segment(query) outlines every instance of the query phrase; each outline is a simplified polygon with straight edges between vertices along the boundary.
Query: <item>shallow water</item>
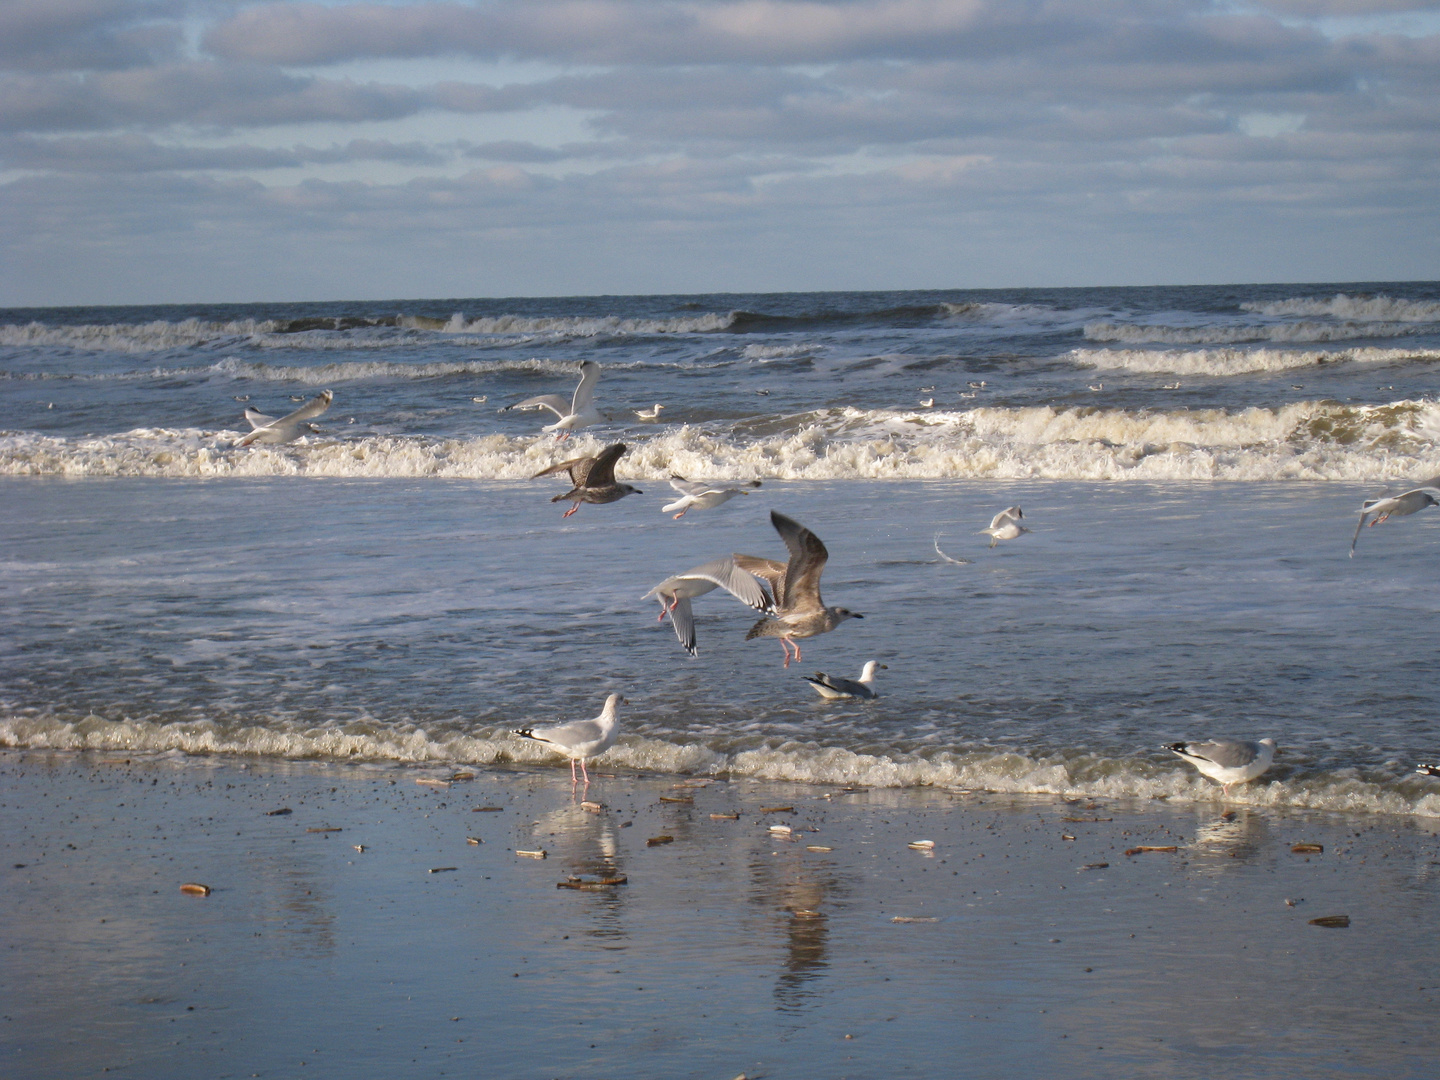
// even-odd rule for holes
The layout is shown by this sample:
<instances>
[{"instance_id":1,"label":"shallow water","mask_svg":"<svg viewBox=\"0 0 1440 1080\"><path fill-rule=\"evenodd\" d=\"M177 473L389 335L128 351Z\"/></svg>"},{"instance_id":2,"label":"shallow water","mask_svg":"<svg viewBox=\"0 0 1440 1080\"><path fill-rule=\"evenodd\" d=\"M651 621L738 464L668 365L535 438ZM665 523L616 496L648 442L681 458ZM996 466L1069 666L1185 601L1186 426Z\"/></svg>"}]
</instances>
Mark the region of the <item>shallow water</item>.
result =
<instances>
[{"instance_id":1,"label":"shallow water","mask_svg":"<svg viewBox=\"0 0 1440 1080\"><path fill-rule=\"evenodd\" d=\"M624 737L606 761L635 768L836 782L1215 798L1219 790L1161 748L1164 742L1217 735L1276 738L1283 752L1269 776L1237 793L1239 800L1340 809L1440 813L1436 782L1413 776L1414 762L1434 756L1440 705L1430 687L1431 630L1440 599L1422 587L1440 540L1440 521L1414 518L1365 531L1356 559L1346 557L1358 491L1348 486L940 482L776 482L716 510L672 521L649 492L561 519L553 482L268 479L220 482L137 479L71 482L12 479L0 483L0 541L8 555L1 583L10 626L0 660L5 690L0 735L9 746L84 746L467 762L537 760L544 752L507 734L512 726L595 715L608 691L626 694ZM644 593L665 576L734 550L776 557L784 551L767 518L772 506L810 526L830 548L824 595L867 616L803 644L804 660L786 670L776 641L743 639L755 614L718 592L694 601L700 656L687 657ZM801 679L817 669L853 677L868 658L885 662L875 703L824 703ZM1021 504L1034 532L991 550L975 531L996 507Z\"/></svg>"},{"instance_id":2,"label":"shallow water","mask_svg":"<svg viewBox=\"0 0 1440 1080\"><path fill-rule=\"evenodd\" d=\"M1355 560L1345 556L1359 503L1383 483L1439 473L1440 284L1343 285L566 298L0 311L0 572L9 630L0 640L0 743L17 746L109 746L340 758L502 761L540 753L505 734L514 725L593 715L610 689L632 699L612 765L807 780L1213 798L1217 790L1159 747L1205 736L1276 737L1283 750L1274 770L1237 797L1285 805L1440 814L1440 786L1412 772L1440 750L1430 634L1438 514L1425 513L1364 531ZM805 645L805 661L785 672L775 642L742 640L754 614L715 593L696 602L701 657L688 659L642 594L664 577L732 551L781 556L770 508L811 526L831 548L825 597L867 615ZM543 466L625 440L618 473L645 493L560 520L557 479L529 480ZM596 401L611 419L562 443L541 431L551 417L502 409L532 394L570 392L579 360L602 363ZM236 447L247 406L279 416L326 387L335 397L318 428L291 445ZM677 522L662 513L670 477L763 479L761 490ZM868 658L886 663L875 704L823 704L800 679L815 670L853 677ZM977 532L998 509L1020 504L1034 532L991 551ZM668 406L657 424L633 416L656 401Z\"/></svg>"}]
</instances>

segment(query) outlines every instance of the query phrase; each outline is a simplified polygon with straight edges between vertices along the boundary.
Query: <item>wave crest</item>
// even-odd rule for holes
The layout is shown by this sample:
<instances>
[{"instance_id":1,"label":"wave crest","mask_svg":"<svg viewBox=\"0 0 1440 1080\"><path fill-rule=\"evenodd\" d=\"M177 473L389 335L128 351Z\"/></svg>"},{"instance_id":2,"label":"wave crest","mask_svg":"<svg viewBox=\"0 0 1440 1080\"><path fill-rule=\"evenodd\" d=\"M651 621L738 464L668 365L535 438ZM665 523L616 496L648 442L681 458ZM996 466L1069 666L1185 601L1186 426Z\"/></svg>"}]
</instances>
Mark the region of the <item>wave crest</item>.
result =
<instances>
[{"instance_id":1,"label":"wave crest","mask_svg":"<svg viewBox=\"0 0 1440 1080\"><path fill-rule=\"evenodd\" d=\"M1275 372L1320 365L1346 362L1374 364L1395 364L1409 362L1432 362L1440 360L1440 349L1402 349L1358 348L1338 351L1309 351L1266 349L1135 350L1113 349L1075 349L1069 354L1072 361L1082 366L1109 370L1213 376Z\"/></svg>"},{"instance_id":2,"label":"wave crest","mask_svg":"<svg viewBox=\"0 0 1440 1080\"><path fill-rule=\"evenodd\" d=\"M1405 322L1429 322L1440 321L1440 301L1400 299L1382 295L1353 297L1342 293L1326 299L1298 298L1267 302L1246 302L1239 305L1241 310L1269 316L1329 316L1346 320L1380 322L1388 321Z\"/></svg>"},{"instance_id":3,"label":"wave crest","mask_svg":"<svg viewBox=\"0 0 1440 1080\"><path fill-rule=\"evenodd\" d=\"M1230 480L1235 481L1334 480L1376 483L1404 474L1427 475L1440 470L1440 404L1403 401L1380 406L1298 403L1275 409L1140 411L1093 408L981 408L957 412L832 409L735 425L683 425L634 439L618 470L622 479L663 480L673 473L717 479L929 479ZM472 438L439 439L425 436L366 436L342 440L310 435L290 445L233 448L238 432L139 428L112 436L75 438L15 433L0 434L0 474L81 477L144 476L171 477L273 476L454 478L524 481L564 457L596 452L609 440L590 433L561 448L545 436L489 434Z\"/></svg>"},{"instance_id":4,"label":"wave crest","mask_svg":"<svg viewBox=\"0 0 1440 1080\"><path fill-rule=\"evenodd\" d=\"M1174 803L1209 803L1219 800L1218 788L1189 769L1140 758L1113 758L1076 751L1033 757L1014 751L857 752L841 747L775 740L746 749L677 742L651 736L626 735L598 760L605 766L668 774L724 775L768 780L890 788L931 786L1012 793L1115 798L1165 798ZM477 765L555 761L552 753L494 727L432 735L420 729L376 730L374 724L312 728L281 722L274 726L242 725L227 729L208 721L159 724L142 720L110 721L94 715L75 721L33 716L0 718L0 745L13 748L264 756L291 759L356 760ZM1346 770L1317 772L1237 787L1225 801L1230 804L1440 817L1440 792L1408 773L1363 777Z\"/></svg>"}]
</instances>

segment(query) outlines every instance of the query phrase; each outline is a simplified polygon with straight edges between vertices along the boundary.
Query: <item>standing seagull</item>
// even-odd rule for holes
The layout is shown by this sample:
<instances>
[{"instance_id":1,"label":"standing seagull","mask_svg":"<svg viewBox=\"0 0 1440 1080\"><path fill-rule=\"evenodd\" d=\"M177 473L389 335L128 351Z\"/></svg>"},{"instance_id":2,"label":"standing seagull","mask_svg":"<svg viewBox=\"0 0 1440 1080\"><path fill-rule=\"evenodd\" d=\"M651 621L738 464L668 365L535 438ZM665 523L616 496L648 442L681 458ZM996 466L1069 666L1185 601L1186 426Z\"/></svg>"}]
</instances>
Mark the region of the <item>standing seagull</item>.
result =
<instances>
[{"instance_id":1,"label":"standing seagull","mask_svg":"<svg viewBox=\"0 0 1440 1080\"><path fill-rule=\"evenodd\" d=\"M544 743L570 759L573 787L577 782L574 764L578 761L587 786L589 781L584 759L600 755L613 745L618 735L619 721L616 712L617 704L626 701L619 693L613 693L608 696L601 714L596 718L537 728L513 729L512 734Z\"/></svg>"},{"instance_id":2,"label":"standing seagull","mask_svg":"<svg viewBox=\"0 0 1440 1080\"><path fill-rule=\"evenodd\" d=\"M661 603L660 621L669 613L678 640L691 656L697 655L691 600L721 587L738 600L763 613L771 609L771 599L761 582L753 575L737 567L731 556L725 556L668 578L643 595L642 599L654 597Z\"/></svg>"},{"instance_id":3,"label":"standing seagull","mask_svg":"<svg viewBox=\"0 0 1440 1080\"><path fill-rule=\"evenodd\" d=\"M1350 550L1352 559L1361 530L1366 524L1367 517L1375 515L1369 523L1371 527L1382 523L1392 516L1409 516L1429 506L1440 505L1440 475L1421 482L1412 489L1401 493L1365 501L1362 505L1362 509Z\"/></svg>"},{"instance_id":4,"label":"standing seagull","mask_svg":"<svg viewBox=\"0 0 1440 1080\"><path fill-rule=\"evenodd\" d=\"M806 677L806 681L824 698L831 700L849 698L872 699L879 698L873 687L876 669L886 670L887 666L873 661L867 661L858 680L853 680L829 676L822 672L818 672L812 677Z\"/></svg>"},{"instance_id":5,"label":"standing seagull","mask_svg":"<svg viewBox=\"0 0 1440 1080\"><path fill-rule=\"evenodd\" d=\"M298 438L306 422L322 414L329 408L333 398L333 392L327 389L293 412L278 419L247 408L244 414L253 430L236 442L235 446L247 446L253 443L282 444L291 442Z\"/></svg>"},{"instance_id":6,"label":"standing seagull","mask_svg":"<svg viewBox=\"0 0 1440 1080\"><path fill-rule=\"evenodd\" d=\"M546 432L556 432L559 439L567 438L570 432L600 422L603 418L593 405L594 390L600 375L601 367L597 362L587 360L580 363L579 367L581 378L569 403L560 395L539 395L500 410L520 409L524 410L542 408L552 411L559 417L557 422L542 428Z\"/></svg>"},{"instance_id":7,"label":"standing seagull","mask_svg":"<svg viewBox=\"0 0 1440 1080\"><path fill-rule=\"evenodd\" d=\"M672 488L684 497L662 507L662 512L668 513L678 510L674 515L676 521L692 509L706 510L719 506L737 496L750 493L742 488L722 488L702 482L692 482L673 474L670 483ZM761 481L749 481L744 484L744 488L760 488Z\"/></svg>"},{"instance_id":8,"label":"standing seagull","mask_svg":"<svg viewBox=\"0 0 1440 1080\"><path fill-rule=\"evenodd\" d=\"M1023 517L1023 512L1019 506L1007 509L994 516L989 527L979 532L992 537L989 548L994 548L999 540L1015 540L1019 535L1032 531L1018 523Z\"/></svg>"},{"instance_id":9,"label":"standing seagull","mask_svg":"<svg viewBox=\"0 0 1440 1080\"><path fill-rule=\"evenodd\" d=\"M1221 783L1226 796L1233 784L1250 782L1263 774L1271 766L1276 750L1275 740L1265 737L1257 742L1222 739L1200 742L1168 744L1166 748L1191 763L1203 774Z\"/></svg>"},{"instance_id":10,"label":"standing seagull","mask_svg":"<svg viewBox=\"0 0 1440 1080\"><path fill-rule=\"evenodd\" d=\"M627 448L624 443L608 445L595 457L582 457L559 463L534 474L534 478L568 470L573 487L569 492L552 498L551 502L570 501L574 504L562 517L567 518L576 512L582 502L602 504L616 501L630 494L644 494L641 490L630 485L616 482L614 476L614 465Z\"/></svg>"},{"instance_id":11,"label":"standing seagull","mask_svg":"<svg viewBox=\"0 0 1440 1080\"><path fill-rule=\"evenodd\" d=\"M787 564L754 556L739 554L733 556L736 565L756 575L770 585L774 598L774 616L761 619L747 633L746 640L758 637L777 637L781 639L787 669L792 657L789 649L794 648L793 659L799 660L802 652L795 638L810 638L830 631L849 618L864 618L861 614L838 607L826 607L820 595L819 581L829 554L824 544L808 529L791 519L772 510L770 517L773 525L784 541L791 556Z\"/></svg>"}]
</instances>

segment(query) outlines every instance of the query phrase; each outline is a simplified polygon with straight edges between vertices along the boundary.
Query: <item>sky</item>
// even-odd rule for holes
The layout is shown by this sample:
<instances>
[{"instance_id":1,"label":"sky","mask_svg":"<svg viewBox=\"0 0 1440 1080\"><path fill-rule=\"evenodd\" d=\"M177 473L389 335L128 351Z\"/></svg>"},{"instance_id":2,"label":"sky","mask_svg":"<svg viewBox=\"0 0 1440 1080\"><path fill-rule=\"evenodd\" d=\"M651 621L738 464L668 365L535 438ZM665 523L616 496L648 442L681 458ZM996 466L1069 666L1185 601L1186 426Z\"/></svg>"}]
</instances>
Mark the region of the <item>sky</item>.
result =
<instances>
[{"instance_id":1,"label":"sky","mask_svg":"<svg viewBox=\"0 0 1440 1080\"><path fill-rule=\"evenodd\" d=\"M0 306L608 294L1440 279L1440 0L391 0L245 3L228 0L0 0Z\"/></svg>"}]
</instances>

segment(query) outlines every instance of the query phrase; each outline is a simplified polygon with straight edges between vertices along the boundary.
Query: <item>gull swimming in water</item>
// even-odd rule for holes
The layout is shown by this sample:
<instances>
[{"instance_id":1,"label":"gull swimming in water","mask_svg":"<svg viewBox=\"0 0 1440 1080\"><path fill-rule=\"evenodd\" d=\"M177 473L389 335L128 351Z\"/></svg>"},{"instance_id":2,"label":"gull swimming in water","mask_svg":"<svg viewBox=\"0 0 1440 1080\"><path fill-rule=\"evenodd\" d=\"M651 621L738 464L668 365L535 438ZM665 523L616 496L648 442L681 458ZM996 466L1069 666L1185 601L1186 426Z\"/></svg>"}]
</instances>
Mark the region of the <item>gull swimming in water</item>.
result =
<instances>
[{"instance_id":1,"label":"gull swimming in water","mask_svg":"<svg viewBox=\"0 0 1440 1080\"><path fill-rule=\"evenodd\" d=\"M515 409L525 410L543 408L551 411L559 417L556 423L546 426L542 430L546 432L556 432L559 439L567 438L570 432L600 422L603 418L593 404L594 391L600 375L601 367L597 362L587 360L580 363L579 367L581 378L569 403L560 395L540 395L506 407L500 411Z\"/></svg>"},{"instance_id":2,"label":"gull swimming in water","mask_svg":"<svg viewBox=\"0 0 1440 1080\"><path fill-rule=\"evenodd\" d=\"M1251 781L1263 774L1271 766L1276 750L1275 740L1265 737L1257 742L1222 739L1198 742L1168 744L1166 748L1192 764L1203 774L1221 783L1227 796L1232 785Z\"/></svg>"},{"instance_id":3,"label":"gull swimming in water","mask_svg":"<svg viewBox=\"0 0 1440 1080\"><path fill-rule=\"evenodd\" d=\"M732 556L725 556L666 579L646 593L641 599L655 597L662 607L659 622L669 613L678 640L691 656L697 655L691 599L721 588L749 606L763 612L771 610L771 598L758 578L736 566Z\"/></svg>"},{"instance_id":4,"label":"gull swimming in water","mask_svg":"<svg viewBox=\"0 0 1440 1080\"><path fill-rule=\"evenodd\" d=\"M594 457L585 456L559 463L537 472L532 479L562 471L568 471L573 485L569 492L554 497L550 502L571 501L574 505L562 517L567 518L577 511L581 503L603 504L616 501L630 494L644 494L641 490L630 485L616 482L614 476L614 466L627 447L622 442L605 447Z\"/></svg>"},{"instance_id":5,"label":"gull swimming in water","mask_svg":"<svg viewBox=\"0 0 1440 1080\"><path fill-rule=\"evenodd\" d=\"M1369 523L1371 527L1382 523L1391 517L1408 516L1428 507L1440 504L1440 476L1435 476L1421 482L1411 489L1404 492L1366 501L1362 505L1362 509L1350 550L1352 559L1359 536L1366 523L1367 517L1374 516Z\"/></svg>"},{"instance_id":6,"label":"gull swimming in water","mask_svg":"<svg viewBox=\"0 0 1440 1080\"><path fill-rule=\"evenodd\" d=\"M586 785L589 781L585 760L599 755L612 746L618 737L619 722L615 707L626 700L620 694L613 693L608 696L601 714L596 718L543 727L514 729L513 734L544 743L569 759L572 773L572 786L577 783L575 765L578 760Z\"/></svg>"},{"instance_id":7,"label":"gull swimming in water","mask_svg":"<svg viewBox=\"0 0 1440 1080\"><path fill-rule=\"evenodd\" d=\"M670 482L673 489L681 494L683 498L662 507L662 512L668 513L678 510L674 515L676 521L692 509L705 510L719 506L736 496L749 494L742 488L720 488L715 485L703 482L691 482L678 475L672 475ZM757 488L761 486L761 481L749 481L744 484L745 488Z\"/></svg>"},{"instance_id":8,"label":"gull swimming in water","mask_svg":"<svg viewBox=\"0 0 1440 1080\"><path fill-rule=\"evenodd\" d=\"M790 555L788 563L742 554L733 555L736 565L768 582L774 598L774 616L761 619L747 633L746 640L758 637L779 637L785 652L785 668L790 664L792 646L795 661L802 656L797 640L829 632L847 619L864 617L845 608L824 606L818 583L828 558L828 551L818 537L799 523L772 510L771 522L785 543Z\"/></svg>"},{"instance_id":9,"label":"gull swimming in water","mask_svg":"<svg viewBox=\"0 0 1440 1080\"><path fill-rule=\"evenodd\" d=\"M879 696L875 691L873 685L876 669L886 670L888 666L872 660L866 662L858 681L830 676L818 671L813 677L806 677L806 681L824 698L833 700L850 698L875 699Z\"/></svg>"},{"instance_id":10,"label":"gull swimming in water","mask_svg":"<svg viewBox=\"0 0 1440 1080\"><path fill-rule=\"evenodd\" d=\"M1019 524L1024 512L1017 506L1006 509L993 517L989 527L979 532L992 537L989 548L994 548L1000 540L1011 540L1031 530Z\"/></svg>"},{"instance_id":11,"label":"gull swimming in water","mask_svg":"<svg viewBox=\"0 0 1440 1080\"><path fill-rule=\"evenodd\" d=\"M308 421L322 414L329 408L333 398L333 392L327 389L290 414L280 418L271 417L248 407L243 415L254 429L236 442L235 446L247 446L254 443L275 444L289 443L299 438Z\"/></svg>"},{"instance_id":12,"label":"gull swimming in water","mask_svg":"<svg viewBox=\"0 0 1440 1080\"><path fill-rule=\"evenodd\" d=\"M659 414L665 407L664 405L657 403L650 409L635 410L635 415L642 420L649 421L658 420Z\"/></svg>"}]
</instances>

